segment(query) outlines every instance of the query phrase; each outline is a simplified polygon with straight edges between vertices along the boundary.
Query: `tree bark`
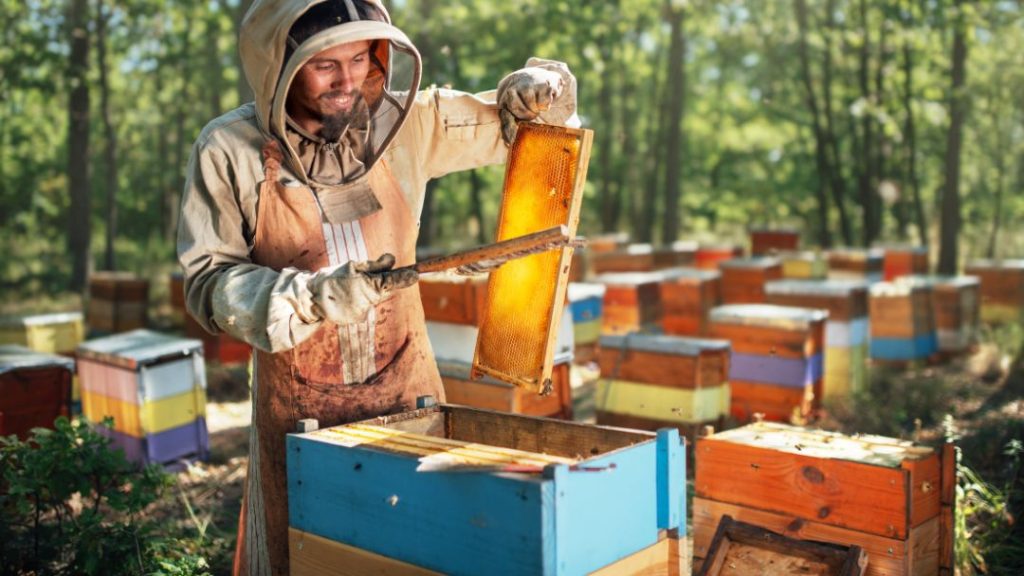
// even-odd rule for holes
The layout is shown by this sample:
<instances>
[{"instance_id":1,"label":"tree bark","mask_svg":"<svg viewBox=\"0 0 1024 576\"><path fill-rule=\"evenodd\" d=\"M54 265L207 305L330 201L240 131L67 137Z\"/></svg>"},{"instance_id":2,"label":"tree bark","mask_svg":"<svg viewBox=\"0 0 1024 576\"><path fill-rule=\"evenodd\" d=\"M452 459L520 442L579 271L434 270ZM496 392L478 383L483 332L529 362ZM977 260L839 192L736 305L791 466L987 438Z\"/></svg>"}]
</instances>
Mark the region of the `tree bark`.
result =
<instances>
[{"instance_id":1,"label":"tree bark","mask_svg":"<svg viewBox=\"0 0 1024 576\"><path fill-rule=\"evenodd\" d=\"M663 153L666 129L663 119L667 117L667 98L665 86L657 72L662 69L664 50L655 50L653 56L654 84L650 92L651 98L649 109L651 111L646 140L646 152L645 163L646 175L641 195L633 197L634 218L632 224L632 228L638 241L643 242L651 242L654 236L658 197L659 180L661 163L666 157Z\"/></svg>"},{"instance_id":2,"label":"tree bark","mask_svg":"<svg viewBox=\"0 0 1024 576\"><path fill-rule=\"evenodd\" d=\"M826 146L826 139L822 125L817 98L813 85L810 68L810 62L807 45L807 33L808 29L806 0L794 0L794 7L797 18L799 35L798 52L800 63L800 76L804 87L806 103L810 111L815 143L815 155L818 175L816 193L818 204L818 241L824 247L831 247L831 237L828 222L829 209L827 196L825 191L826 181L830 173L830 169Z\"/></svg>"},{"instance_id":3,"label":"tree bark","mask_svg":"<svg viewBox=\"0 0 1024 576\"><path fill-rule=\"evenodd\" d=\"M470 195L472 215L478 222L477 231L477 242L482 245L490 241L487 232L486 219L485 221L482 198L482 185L478 171L475 169L469 171L470 189Z\"/></svg>"},{"instance_id":4,"label":"tree bark","mask_svg":"<svg viewBox=\"0 0 1024 576\"><path fill-rule=\"evenodd\" d=\"M90 226L89 141L90 108L88 78L89 35L88 28L88 0L71 0L68 22L70 50L68 76L70 90L68 104L68 176L70 200L70 208L68 214L68 247L72 257L72 273L70 285L73 290L81 290L85 287L90 265Z\"/></svg>"},{"instance_id":5,"label":"tree bark","mask_svg":"<svg viewBox=\"0 0 1024 576\"><path fill-rule=\"evenodd\" d=\"M940 274L952 275L957 272L959 259L958 240L961 223L961 213L959 191L959 181L961 169L961 156L963 127L966 115L966 95L965 91L967 50L965 17L963 13L963 0L954 0L954 33L952 55L950 106L951 125L949 129L945 159L945 180L941 205L941 219L940 250L938 268Z\"/></svg>"},{"instance_id":6,"label":"tree bark","mask_svg":"<svg viewBox=\"0 0 1024 576\"><path fill-rule=\"evenodd\" d=\"M913 56L911 41L908 37L903 44L904 102L905 123L904 132L906 144L907 179L912 195L916 225L918 232L918 240L921 246L928 246L928 239L927 216L925 212L920 189L920 182L917 174L916 151L917 144L915 118L912 104L914 91L913 78ZM906 30L910 29L912 25L909 14L906 21Z\"/></svg>"},{"instance_id":7,"label":"tree bark","mask_svg":"<svg viewBox=\"0 0 1024 576\"><path fill-rule=\"evenodd\" d=\"M835 30L835 0L827 0L825 17L826 27L823 34L824 44L823 78L824 94L825 136L828 143L826 158L826 164L831 164L829 179L832 201L835 205L838 213L840 231L845 246L853 246L853 237L851 224L847 206L847 199L846 182L843 175L841 158L838 140L836 136L834 116L832 86L833 82L832 35ZM829 248L832 244L823 242L822 247Z\"/></svg>"},{"instance_id":8,"label":"tree bark","mask_svg":"<svg viewBox=\"0 0 1024 576\"><path fill-rule=\"evenodd\" d=\"M203 83L210 109L209 117L214 118L223 113L221 98L223 90L222 85L222 69L218 45L218 39L220 35L219 22L217 13L211 11L206 17L204 33L204 47L206 71Z\"/></svg>"},{"instance_id":9,"label":"tree bark","mask_svg":"<svg viewBox=\"0 0 1024 576\"><path fill-rule=\"evenodd\" d=\"M613 152L614 132L612 128L615 124L615 112L613 104L613 85L617 79L610 73L613 56L613 42L605 36L597 40L601 47L601 53L606 72L602 75L602 83L597 95L599 112L606 129L598 132L598 142L596 148L599 172L599 195L601 210L601 227L603 232L612 232L616 229L619 212L613 188L614 171Z\"/></svg>"},{"instance_id":10,"label":"tree bark","mask_svg":"<svg viewBox=\"0 0 1024 576\"><path fill-rule=\"evenodd\" d=\"M869 111L861 116L860 161L865 164L858 174L858 193L862 207L863 246L870 246L877 237L875 210L877 206L876 194L874 195L876 171L873 148L874 137L872 116ZM861 21L861 44L858 52L859 62L858 76L861 98L870 108L874 103L869 81L870 73L870 41L867 0L859 0L859 9Z\"/></svg>"},{"instance_id":11,"label":"tree bark","mask_svg":"<svg viewBox=\"0 0 1024 576\"><path fill-rule=\"evenodd\" d=\"M237 70L236 85L236 92L238 96L238 104L240 105L254 100L254 94L246 78L242 64L239 50L236 48L233 52L234 59ZM242 22L254 0L239 0L238 6L232 7L227 0L219 0L219 5L222 11L231 15L234 26L234 34L236 41L236 46Z\"/></svg>"},{"instance_id":12,"label":"tree bark","mask_svg":"<svg viewBox=\"0 0 1024 576\"><path fill-rule=\"evenodd\" d=\"M101 99L101 115L104 131L105 147L104 152L106 199L106 227L104 268L111 271L116 270L115 243L118 228L117 223L118 216L117 205L118 177L117 150L117 135L111 116L109 70L107 60L107 25L109 16L104 0L97 0L96 30L97 58L100 79Z\"/></svg>"},{"instance_id":13,"label":"tree bark","mask_svg":"<svg viewBox=\"0 0 1024 576\"><path fill-rule=\"evenodd\" d=\"M684 159L685 135L684 118L685 114L686 68L685 62L687 43L683 28L685 21L685 7L674 7L671 0L666 0L666 15L670 28L670 40L668 70L668 90L666 94L667 115L665 192L665 219L662 231L662 242L667 245L678 239L681 224L680 209L680 200L682 193L681 169Z\"/></svg>"},{"instance_id":14,"label":"tree bark","mask_svg":"<svg viewBox=\"0 0 1024 576\"><path fill-rule=\"evenodd\" d=\"M191 144L186 139L186 125L189 109L191 85L190 78L191 72L191 14L186 11L183 15L185 21L182 33L179 66L181 82L174 127L175 135L175 174L177 175L174 187L169 191L168 200L172 209L169 214L168 227L165 231L165 236L169 241L173 241L177 233L178 207L180 195L184 190L185 184L185 155Z\"/></svg>"}]
</instances>

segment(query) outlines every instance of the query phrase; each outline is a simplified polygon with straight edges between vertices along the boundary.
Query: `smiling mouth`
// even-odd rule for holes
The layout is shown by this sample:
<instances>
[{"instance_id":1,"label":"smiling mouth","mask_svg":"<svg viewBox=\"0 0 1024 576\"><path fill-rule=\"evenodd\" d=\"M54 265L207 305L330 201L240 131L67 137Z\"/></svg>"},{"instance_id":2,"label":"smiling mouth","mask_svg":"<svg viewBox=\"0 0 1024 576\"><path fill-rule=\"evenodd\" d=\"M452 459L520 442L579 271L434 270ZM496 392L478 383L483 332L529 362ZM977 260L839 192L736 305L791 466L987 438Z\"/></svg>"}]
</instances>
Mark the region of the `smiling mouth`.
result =
<instances>
[{"instance_id":1,"label":"smiling mouth","mask_svg":"<svg viewBox=\"0 0 1024 576\"><path fill-rule=\"evenodd\" d=\"M342 111L350 110L356 100L357 93L353 93L343 94L334 92L323 96L321 98L325 104L332 108Z\"/></svg>"}]
</instances>

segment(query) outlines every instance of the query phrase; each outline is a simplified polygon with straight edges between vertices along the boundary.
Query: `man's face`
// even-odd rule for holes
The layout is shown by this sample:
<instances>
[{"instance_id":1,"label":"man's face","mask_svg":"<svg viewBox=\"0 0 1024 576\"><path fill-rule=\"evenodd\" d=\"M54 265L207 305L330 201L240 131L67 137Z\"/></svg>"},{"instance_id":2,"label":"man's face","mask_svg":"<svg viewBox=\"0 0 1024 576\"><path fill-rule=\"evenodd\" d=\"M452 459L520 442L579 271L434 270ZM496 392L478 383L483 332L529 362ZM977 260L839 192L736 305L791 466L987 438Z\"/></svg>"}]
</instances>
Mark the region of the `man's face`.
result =
<instances>
[{"instance_id":1,"label":"man's face","mask_svg":"<svg viewBox=\"0 0 1024 576\"><path fill-rule=\"evenodd\" d=\"M320 132L326 122L335 126L348 124L362 96L360 90L370 70L370 40L343 44L320 52L301 67L292 82L286 101L286 108L292 119L304 129L315 134Z\"/></svg>"}]
</instances>

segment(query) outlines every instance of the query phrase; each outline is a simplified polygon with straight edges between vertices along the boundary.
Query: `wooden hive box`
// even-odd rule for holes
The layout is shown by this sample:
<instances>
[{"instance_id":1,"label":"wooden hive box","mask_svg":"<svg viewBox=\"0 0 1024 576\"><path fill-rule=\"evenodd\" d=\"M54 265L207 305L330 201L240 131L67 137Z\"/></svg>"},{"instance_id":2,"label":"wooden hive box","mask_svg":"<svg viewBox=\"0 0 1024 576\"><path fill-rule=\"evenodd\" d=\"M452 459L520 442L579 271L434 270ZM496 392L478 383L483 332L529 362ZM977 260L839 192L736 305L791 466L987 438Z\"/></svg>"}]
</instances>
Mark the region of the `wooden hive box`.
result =
<instances>
[{"instance_id":1,"label":"wooden hive box","mask_svg":"<svg viewBox=\"0 0 1024 576\"><path fill-rule=\"evenodd\" d=\"M0 436L15 435L24 440L33 428L53 428L54 420L59 416L70 416L71 384L75 366L74 359L49 353L37 352L21 345L6 344L0 346Z\"/></svg>"},{"instance_id":2,"label":"wooden hive box","mask_svg":"<svg viewBox=\"0 0 1024 576\"><path fill-rule=\"evenodd\" d=\"M829 314L826 324L825 341L824 375L822 401L847 398L855 391L863 389L867 385L868 371L867 367L869 326L868 311L868 284L861 280L786 280L770 282L766 285L766 295L768 303L786 306L804 307L827 310Z\"/></svg>"},{"instance_id":3,"label":"wooden hive box","mask_svg":"<svg viewBox=\"0 0 1024 576\"><path fill-rule=\"evenodd\" d=\"M662 310L659 284L662 277L657 273L610 273L594 277L593 282L603 284L606 288L603 305L602 334L623 334L640 331L656 331L660 325Z\"/></svg>"},{"instance_id":4,"label":"wooden hive box","mask_svg":"<svg viewBox=\"0 0 1024 576\"><path fill-rule=\"evenodd\" d=\"M185 300L184 285L184 276L182 272L173 272L168 277L169 300L172 320L178 326L183 326L188 316Z\"/></svg>"},{"instance_id":5,"label":"wooden hive box","mask_svg":"<svg viewBox=\"0 0 1024 576\"><path fill-rule=\"evenodd\" d=\"M697 243L690 241L677 241L667 246L662 246L654 249L654 268L657 270L680 267L684 267L694 266L697 248Z\"/></svg>"},{"instance_id":6,"label":"wooden hive box","mask_svg":"<svg viewBox=\"0 0 1024 576\"><path fill-rule=\"evenodd\" d=\"M219 332L215 334L211 334L201 327L191 316L186 314L185 319L185 333L188 338L200 340L203 346L203 353L206 360L218 362L223 365L231 365L247 363L252 355L252 346L236 338L225 332Z\"/></svg>"},{"instance_id":7,"label":"wooden hive box","mask_svg":"<svg viewBox=\"0 0 1024 576\"><path fill-rule=\"evenodd\" d=\"M894 439L872 436L851 436L772 423L758 423L698 439L695 450L696 475L693 508L694 565L706 556L719 519L727 516L796 538L860 547L868 553L867 576L933 575L952 567L952 513L955 495L955 459L951 445L941 451Z\"/></svg>"},{"instance_id":8,"label":"wooden hive box","mask_svg":"<svg viewBox=\"0 0 1024 576\"><path fill-rule=\"evenodd\" d=\"M751 251L751 256L757 256L772 255L777 252L784 251L793 251L798 250L799 246L800 236L799 232L794 230L786 230L756 229L750 231Z\"/></svg>"},{"instance_id":9,"label":"wooden hive box","mask_svg":"<svg viewBox=\"0 0 1024 576\"><path fill-rule=\"evenodd\" d=\"M603 335L598 359L602 377L595 393L598 424L650 430L666 427L676 427L692 439L702 425L719 423L729 412L730 392L728 382L730 345L728 341L700 339L658 335Z\"/></svg>"},{"instance_id":10,"label":"wooden hive box","mask_svg":"<svg viewBox=\"0 0 1024 576\"><path fill-rule=\"evenodd\" d=\"M807 417L820 406L824 357L824 336L827 311L771 305L725 305L711 311L711 337L731 340L732 348L729 377L732 415L742 421L750 420L757 412L772 420L787 421L794 417Z\"/></svg>"},{"instance_id":11,"label":"wooden hive box","mask_svg":"<svg viewBox=\"0 0 1024 576\"><path fill-rule=\"evenodd\" d=\"M0 344L10 344L23 346L38 352L54 354L72 354L84 338L83 316L81 312L56 313L9 316L0 318Z\"/></svg>"},{"instance_id":12,"label":"wooden hive box","mask_svg":"<svg viewBox=\"0 0 1024 576\"><path fill-rule=\"evenodd\" d=\"M496 575L655 574L690 574L686 551L685 445L675 429L652 433L622 430L445 405L292 436L287 438L288 496L292 576L332 574L492 574Z\"/></svg>"},{"instance_id":13,"label":"wooden hive box","mask_svg":"<svg viewBox=\"0 0 1024 576\"><path fill-rule=\"evenodd\" d=\"M440 274L425 274L420 278L419 285L425 319L432 321L478 326L484 309L487 287L487 275L467 276L438 273Z\"/></svg>"},{"instance_id":14,"label":"wooden hive box","mask_svg":"<svg viewBox=\"0 0 1024 576\"><path fill-rule=\"evenodd\" d=\"M587 238L587 248L591 253L596 253L612 251L623 248L629 244L629 235L624 232L597 235Z\"/></svg>"},{"instance_id":15,"label":"wooden hive box","mask_svg":"<svg viewBox=\"0 0 1024 576\"><path fill-rule=\"evenodd\" d=\"M569 282L583 282L590 277L591 273L589 262L589 254L585 247L578 247L574 249L570 265Z\"/></svg>"},{"instance_id":16,"label":"wooden hive box","mask_svg":"<svg viewBox=\"0 0 1024 576\"><path fill-rule=\"evenodd\" d=\"M719 269L719 262L744 256L742 247L731 245L699 245L695 254L694 263L696 267L702 269L715 270Z\"/></svg>"},{"instance_id":17,"label":"wooden hive box","mask_svg":"<svg viewBox=\"0 0 1024 576\"><path fill-rule=\"evenodd\" d=\"M875 360L905 362L926 359L938 350L934 319L932 298L933 290L927 282L899 282L895 283L880 283L872 285L870 292L870 307L871 330L870 357Z\"/></svg>"},{"instance_id":18,"label":"wooden hive box","mask_svg":"<svg viewBox=\"0 0 1024 576\"><path fill-rule=\"evenodd\" d=\"M883 281L883 255L879 250L875 249L870 250L845 248L847 249L835 249L827 251L828 273L828 279L845 279L864 280L871 283Z\"/></svg>"},{"instance_id":19,"label":"wooden hive box","mask_svg":"<svg viewBox=\"0 0 1024 576\"><path fill-rule=\"evenodd\" d=\"M445 390L446 402L471 407L527 415L572 420L573 410L570 376L570 367L573 355L565 353L555 358L552 380L552 392L545 396L486 376L478 380L470 379L471 363L454 360L439 359L437 363Z\"/></svg>"},{"instance_id":20,"label":"wooden hive box","mask_svg":"<svg viewBox=\"0 0 1024 576\"><path fill-rule=\"evenodd\" d=\"M112 438L114 445L123 449L130 460L143 464L153 463L172 464L182 459L205 458L208 453L208 438L205 420L206 394L205 366L201 341L176 337L145 330L137 330L88 341L79 346L77 353L79 374L81 379L83 415L96 424L108 416L114 419L113 428L100 426L99 430Z\"/></svg>"},{"instance_id":21,"label":"wooden hive box","mask_svg":"<svg viewBox=\"0 0 1024 576\"><path fill-rule=\"evenodd\" d=\"M799 252L787 251L777 253L776 257L781 261L783 278L790 279L825 279L828 271L826 260L819 251L803 251Z\"/></svg>"},{"instance_id":22,"label":"wooden hive box","mask_svg":"<svg viewBox=\"0 0 1024 576\"><path fill-rule=\"evenodd\" d=\"M590 258L591 271L595 274L601 274L619 272L647 272L655 269L654 250L650 244L633 244L628 246L609 251L593 252Z\"/></svg>"},{"instance_id":23,"label":"wooden hive box","mask_svg":"<svg viewBox=\"0 0 1024 576\"><path fill-rule=\"evenodd\" d=\"M928 251L926 247L918 246L891 246L883 248L884 252L883 261L883 279L887 282L903 276L912 275L927 275L929 268Z\"/></svg>"},{"instance_id":24,"label":"wooden hive box","mask_svg":"<svg viewBox=\"0 0 1024 576\"><path fill-rule=\"evenodd\" d=\"M977 260L972 262L964 269L967 275L978 277L980 282L981 309L980 313L982 320L992 323L1019 322L1024 323L1024 260Z\"/></svg>"},{"instance_id":25,"label":"wooden hive box","mask_svg":"<svg viewBox=\"0 0 1024 576\"><path fill-rule=\"evenodd\" d=\"M765 302L764 285L768 282L782 278L782 270L780 260L770 257L755 257L735 259L720 262L719 267L722 274L721 282L722 300L724 304L756 304Z\"/></svg>"},{"instance_id":26,"label":"wooden hive box","mask_svg":"<svg viewBox=\"0 0 1024 576\"><path fill-rule=\"evenodd\" d=\"M976 342L979 317L979 281L977 277L969 276L909 276L900 280L907 282L921 282L931 287L932 293L933 314L939 351L954 354L966 352Z\"/></svg>"},{"instance_id":27,"label":"wooden hive box","mask_svg":"<svg viewBox=\"0 0 1024 576\"><path fill-rule=\"evenodd\" d=\"M89 329L103 333L121 332L146 327L147 319L149 281L129 273L117 272L95 272L89 276L88 287L89 294L87 310L87 322Z\"/></svg>"},{"instance_id":28,"label":"wooden hive box","mask_svg":"<svg viewBox=\"0 0 1024 576\"><path fill-rule=\"evenodd\" d=\"M460 363L472 364L476 345L479 335L479 327L463 324L427 321L426 325L427 331L435 357L439 361L449 361ZM554 354L556 358L567 357L572 357L574 353L574 335L571 310L568 306L563 308L558 330L555 339L555 347Z\"/></svg>"},{"instance_id":29,"label":"wooden hive box","mask_svg":"<svg viewBox=\"0 0 1024 576\"><path fill-rule=\"evenodd\" d=\"M570 283L567 292L572 319L574 347L574 360L579 364L584 364L596 358L598 342L601 332L603 313L603 302L606 289L604 285L592 283Z\"/></svg>"},{"instance_id":30,"label":"wooden hive box","mask_svg":"<svg viewBox=\"0 0 1024 576\"><path fill-rule=\"evenodd\" d=\"M662 328L666 334L688 336L706 336L709 332L709 314L711 309L721 304L721 272L691 268L673 268L661 271L660 294L662 306Z\"/></svg>"}]
</instances>

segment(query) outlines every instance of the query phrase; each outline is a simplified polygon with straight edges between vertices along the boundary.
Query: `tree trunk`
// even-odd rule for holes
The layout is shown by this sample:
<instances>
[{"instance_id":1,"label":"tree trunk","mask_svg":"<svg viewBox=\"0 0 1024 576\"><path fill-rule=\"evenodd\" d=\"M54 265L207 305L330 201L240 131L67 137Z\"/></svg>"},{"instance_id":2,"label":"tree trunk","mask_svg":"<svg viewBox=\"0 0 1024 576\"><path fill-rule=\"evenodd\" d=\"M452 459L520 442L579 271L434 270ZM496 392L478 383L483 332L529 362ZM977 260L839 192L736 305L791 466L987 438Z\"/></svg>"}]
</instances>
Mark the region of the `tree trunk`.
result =
<instances>
[{"instance_id":1,"label":"tree trunk","mask_svg":"<svg viewBox=\"0 0 1024 576\"><path fill-rule=\"evenodd\" d=\"M876 238L880 237L885 229L884 220L885 211L883 205L884 199L877 192L882 182L888 179L887 171L888 149L887 138L883 127L879 126L877 131L876 140L871 143L873 147L871 177L874 204L873 217L873 230ZM878 28L879 32L878 43L878 61L875 68L873 104L883 107L885 94L884 70L887 62L889 49L887 44L888 18L883 17L882 23ZM882 11L885 16L888 3L883 3Z\"/></svg>"},{"instance_id":2,"label":"tree trunk","mask_svg":"<svg viewBox=\"0 0 1024 576\"><path fill-rule=\"evenodd\" d=\"M89 33L88 28L88 0L71 0L68 22L70 51L68 75L70 90L68 102L68 174L70 201L68 216L68 247L72 257L72 274L70 285L73 290L81 290L85 287L90 265L90 224L89 145L90 105L89 99L88 70Z\"/></svg>"},{"instance_id":3,"label":"tree trunk","mask_svg":"<svg viewBox=\"0 0 1024 576\"><path fill-rule=\"evenodd\" d=\"M832 200L837 209L841 234L845 246L853 246L853 235L847 205L846 181L843 175L841 157L835 130L832 87L833 81L832 39L832 35L835 30L835 0L829 0L826 4L826 12L825 16L826 28L823 34L824 46L823 78L824 94L825 136L828 143L827 150L831 155L826 154L825 163L831 165L829 179ZM832 245L822 240L822 246L827 248ZM806 34L806 21L804 25ZM830 234L826 239L830 240Z\"/></svg>"},{"instance_id":4,"label":"tree trunk","mask_svg":"<svg viewBox=\"0 0 1024 576\"><path fill-rule=\"evenodd\" d=\"M218 45L218 40L220 33L218 16L214 11L206 15L204 46L206 71L203 83L210 109L209 117L215 118L223 112L221 97L223 91L222 84L222 69Z\"/></svg>"},{"instance_id":5,"label":"tree trunk","mask_svg":"<svg viewBox=\"0 0 1024 576\"><path fill-rule=\"evenodd\" d=\"M831 247L831 237L828 222L829 209L827 196L825 190L826 180L829 176L830 170L826 146L826 138L823 131L817 99L813 86L807 44L807 8L805 0L794 0L794 7L797 17L799 36L798 51L800 63L800 76L805 90L805 99L811 115L815 142L815 155L818 175L816 193L818 204L818 241L824 247Z\"/></svg>"},{"instance_id":6,"label":"tree trunk","mask_svg":"<svg viewBox=\"0 0 1024 576\"><path fill-rule=\"evenodd\" d=\"M420 248L432 246L435 236L435 230L436 226L435 222L434 205L438 181L435 179L429 180L426 186L423 206L421 212L419 226L419 234L417 240L417 247Z\"/></svg>"},{"instance_id":7,"label":"tree trunk","mask_svg":"<svg viewBox=\"0 0 1024 576\"><path fill-rule=\"evenodd\" d=\"M965 90L967 49L966 40L966 25L963 10L963 0L954 0L954 36L953 41L950 104L951 123L948 135L945 163L945 181L941 205L941 228L938 273L949 275L957 273L959 257L958 243L961 221L959 189L961 166L962 132L966 114L966 95Z\"/></svg>"},{"instance_id":8,"label":"tree trunk","mask_svg":"<svg viewBox=\"0 0 1024 576\"><path fill-rule=\"evenodd\" d=\"M685 20L685 7L673 7L671 0L666 0L666 15L670 28L670 41L668 67L668 89L666 93L667 123L665 167L665 219L662 231L662 242L667 245L678 239L681 222L679 205L682 192L681 169L684 160L685 134L684 126L686 79L686 65L685 61L687 45L683 28Z\"/></svg>"},{"instance_id":9,"label":"tree trunk","mask_svg":"<svg viewBox=\"0 0 1024 576\"><path fill-rule=\"evenodd\" d=\"M106 10L104 0L97 0L96 32L97 36L97 61L99 70L101 94L101 116L104 130L105 146L104 152L106 199L106 221L105 270L116 270L115 249L115 242L117 235L117 194L118 186L117 141L116 131L111 117L109 71L107 60L107 26L109 15Z\"/></svg>"},{"instance_id":10,"label":"tree trunk","mask_svg":"<svg viewBox=\"0 0 1024 576\"><path fill-rule=\"evenodd\" d=\"M654 236L657 209L660 167L665 157L663 153L666 129L663 119L667 117L666 105L667 99L665 86L660 84L661 79L657 73L661 69L665 50L655 50L653 57L654 84L650 92L651 98L648 110L650 116L646 140L645 177L641 195L633 196L634 218L632 226L636 239L641 242L651 242Z\"/></svg>"},{"instance_id":11,"label":"tree trunk","mask_svg":"<svg viewBox=\"0 0 1024 576\"><path fill-rule=\"evenodd\" d=\"M246 78L242 64L239 50L236 48L233 52L236 69L237 67L236 90L239 105L250 102L254 100L254 94ZM219 0L219 6L224 13L231 15L234 26L235 45L237 46L237 41L243 19L251 6L254 0L239 0L238 6L234 8L231 7L227 0Z\"/></svg>"},{"instance_id":12,"label":"tree trunk","mask_svg":"<svg viewBox=\"0 0 1024 576\"><path fill-rule=\"evenodd\" d=\"M478 171L475 169L469 171L470 187L470 195L472 215L478 222L477 231L477 240L480 245L485 244L489 242L489 238L484 214L482 198L482 190L483 188Z\"/></svg>"},{"instance_id":13,"label":"tree trunk","mask_svg":"<svg viewBox=\"0 0 1024 576\"><path fill-rule=\"evenodd\" d=\"M921 195L919 178L917 174L916 151L916 130L915 119L912 105L914 92L913 81L913 56L910 39L906 38L903 48L904 94L904 105L905 121L904 134L906 143L907 165L907 179L912 195L916 225L918 232L918 240L921 246L929 246L927 220ZM906 30L911 29L912 23L909 16L906 22Z\"/></svg>"},{"instance_id":14,"label":"tree trunk","mask_svg":"<svg viewBox=\"0 0 1024 576\"><path fill-rule=\"evenodd\" d=\"M613 152L614 132L612 128L615 124L613 100L613 90L614 82L618 80L610 73L613 56L613 42L606 37L598 39L605 68L605 72L602 76L602 83L597 95L598 103L597 107L602 122L606 128L598 133L598 141L596 149L599 172L599 194L601 210L601 228L603 232L612 232L616 229L619 212L619 208L616 204L613 186L614 172Z\"/></svg>"},{"instance_id":15,"label":"tree trunk","mask_svg":"<svg viewBox=\"0 0 1024 576\"><path fill-rule=\"evenodd\" d=\"M877 237L875 210L876 210L876 196L873 192L876 172L873 148L873 122L870 113L866 113L861 117L860 160L864 165L858 175L858 193L862 206L863 246L870 246ZM869 82L870 52L870 41L867 0L859 0L859 9L861 20L861 45L858 53L859 59L858 77L862 100L870 107L874 104Z\"/></svg>"},{"instance_id":16,"label":"tree trunk","mask_svg":"<svg viewBox=\"0 0 1024 576\"><path fill-rule=\"evenodd\" d=\"M191 144L186 139L186 123L191 99L190 90L191 61L190 46L191 14L186 11L183 15L186 21L182 33L180 58L179 62L181 83L175 120L175 172L177 176L174 187L169 193L169 203L172 208L165 236L169 241L173 241L176 235L178 215L177 207L179 202L180 194L184 191L185 181L185 155Z\"/></svg>"}]
</instances>

